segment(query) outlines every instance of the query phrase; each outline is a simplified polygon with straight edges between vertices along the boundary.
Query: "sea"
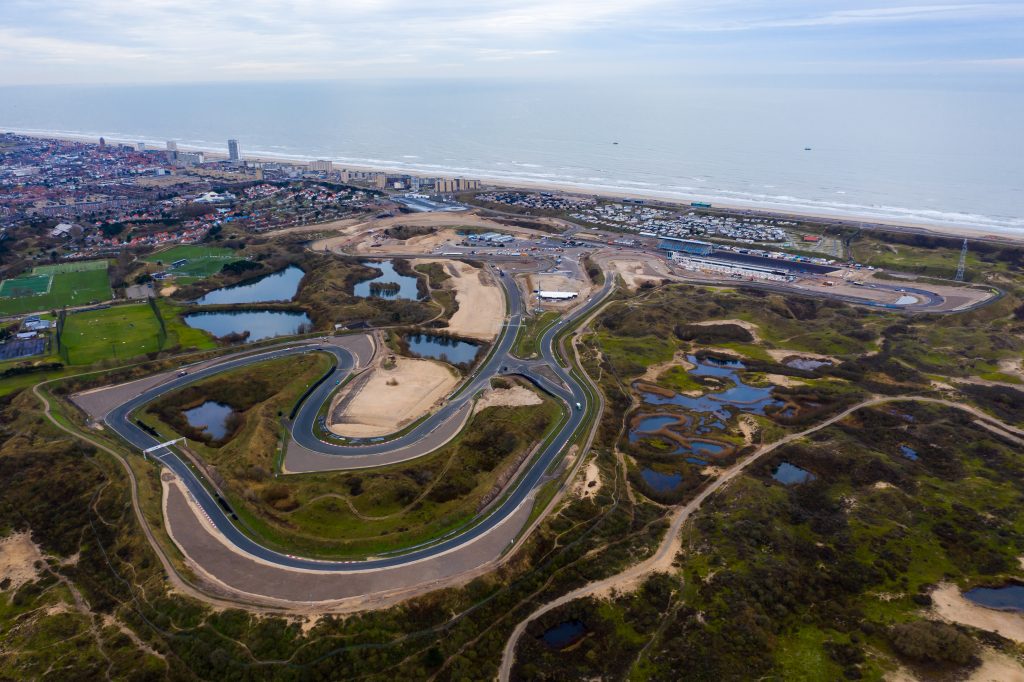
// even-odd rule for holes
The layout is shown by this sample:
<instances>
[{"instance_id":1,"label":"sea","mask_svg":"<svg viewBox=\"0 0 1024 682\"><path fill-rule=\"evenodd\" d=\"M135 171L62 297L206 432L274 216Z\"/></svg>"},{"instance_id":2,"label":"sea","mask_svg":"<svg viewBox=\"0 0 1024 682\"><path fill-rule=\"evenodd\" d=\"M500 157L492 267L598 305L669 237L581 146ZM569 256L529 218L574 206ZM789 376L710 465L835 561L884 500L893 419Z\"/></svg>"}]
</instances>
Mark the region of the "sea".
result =
<instances>
[{"instance_id":1,"label":"sea","mask_svg":"<svg viewBox=\"0 0 1024 682\"><path fill-rule=\"evenodd\" d=\"M0 130L138 141L162 148L168 139L180 146L225 152L227 138L238 139L244 156L334 160L337 164L516 182L551 183L592 191L631 194L835 216L1024 234L1024 91L956 92L892 88L717 87L707 83L633 82L619 78L596 82L511 82L470 80L293 82L126 86L0 87Z\"/></svg>"}]
</instances>

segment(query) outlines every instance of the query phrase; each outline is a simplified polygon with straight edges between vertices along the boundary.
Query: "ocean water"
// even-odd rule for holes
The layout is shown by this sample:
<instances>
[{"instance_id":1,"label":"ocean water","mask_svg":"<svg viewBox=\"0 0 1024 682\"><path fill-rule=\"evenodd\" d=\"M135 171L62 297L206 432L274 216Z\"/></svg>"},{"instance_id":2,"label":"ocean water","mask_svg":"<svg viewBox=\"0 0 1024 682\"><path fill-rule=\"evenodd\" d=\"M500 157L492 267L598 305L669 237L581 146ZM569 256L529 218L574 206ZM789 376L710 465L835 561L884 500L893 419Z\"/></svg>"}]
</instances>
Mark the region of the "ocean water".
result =
<instances>
[{"instance_id":1,"label":"ocean water","mask_svg":"<svg viewBox=\"0 0 1024 682\"><path fill-rule=\"evenodd\" d=\"M399 83L348 82L0 88L0 130L78 134L162 145L171 138L181 146L225 151L227 138L239 138L243 155L330 159L346 164L503 180L568 184L580 188L847 216L1016 232L1024 229L1024 93L846 89L741 88L632 83L614 79L604 83L522 84L462 81Z\"/></svg>"}]
</instances>

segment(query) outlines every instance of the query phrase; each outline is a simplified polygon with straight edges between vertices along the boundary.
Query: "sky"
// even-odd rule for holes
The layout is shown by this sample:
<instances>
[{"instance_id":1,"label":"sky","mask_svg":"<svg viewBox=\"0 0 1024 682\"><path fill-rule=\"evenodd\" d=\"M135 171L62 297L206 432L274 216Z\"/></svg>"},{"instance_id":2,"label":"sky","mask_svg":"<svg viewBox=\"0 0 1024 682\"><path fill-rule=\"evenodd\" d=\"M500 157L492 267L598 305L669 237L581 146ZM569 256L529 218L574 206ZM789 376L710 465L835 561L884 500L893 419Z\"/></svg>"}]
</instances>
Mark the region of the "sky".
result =
<instances>
[{"instance_id":1,"label":"sky","mask_svg":"<svg viewBox=\"0 0 1024 682\"><path fill-rule=\"evenodd\" d=\"M0 0L0 85L435 78L558 79L598 78L735 79L764 82L878 81L946 85L981 83L1018 86L1024 81L1024 0L969 1L777 0L340 0Z\"/></svg>"}]
</instances>

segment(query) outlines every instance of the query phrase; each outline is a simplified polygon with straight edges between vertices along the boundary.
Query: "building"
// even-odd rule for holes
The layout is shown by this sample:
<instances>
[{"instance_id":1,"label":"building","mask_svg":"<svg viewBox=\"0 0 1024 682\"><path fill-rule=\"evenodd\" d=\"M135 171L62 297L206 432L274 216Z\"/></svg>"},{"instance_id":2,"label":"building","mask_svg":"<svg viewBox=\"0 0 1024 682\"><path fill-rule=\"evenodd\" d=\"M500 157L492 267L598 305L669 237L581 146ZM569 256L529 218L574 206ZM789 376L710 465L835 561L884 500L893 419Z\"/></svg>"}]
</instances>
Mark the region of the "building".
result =
<instances>
[{"instance_id":1,"label":"building","mask_svg":"<svg viewBox=\"0 0 1024 682\"><path fill-rule=\"evenodd\" d=\"M239 144L237 139L228 139L228 150L229 160L234 163L238 163L241 159L240 153Z\"/></svg>"},{"instance_id":2,"label":"building","mask_svg":"<svg viewBox=\"0 0 1024 682\"><path fill-rule=\"evenodd\" d=\"M578 292L560 291L552 291L540 290L535 292L539 298L544 300L561 301L574 299L578 296Z\"/></svg>"},{"instance_id":3,"label":"building","mask_svg":"<svg viewBox=\"0 0 1024 682\"><path fill-rule=\"evenodd\" d=\"M682 239L673 237L664 237L660 243L658 248L671 253L683 253L701 256L707 256L712 254L714 250L714 245L708 242L693 240Z\"/></svg>"},{"instance_id":4,"label":"building","mask_svg":"<svg viewBox=\"0 0 1024 682\"><path fill-rule=\"evenodd\" d=\"M315 171L320 171L331 172L333 169L333 165L332 161L328 160L317 160L310 162L309 169Z\"/></svg>"},{"instance_id":5,"label":"building","mask_svg":"<svg viewBox=\"0 0 1024 682\"><path fill-rule=\"evenodd\" d=\"M170 152L177 152L177 142L169 139L166 143L166 150Z\"/></svg>"},{"instance_id":6,"label":"building","mask_svg":"<svg viewBox=\"0 0 1024 682\"><path fill-rule=\"evenodd\" d=\"M462 178L439 178L435 180L435 192L439 194L447 194L465 191L476 190L480 188L480 180L470 180Z\"/></svg>"},{"instance_id":7,"label":"building","mask_svg":"<svg viewBox=\"0 0 1024 682\"><path fill-rule=\"evenodd\" d=\"M186 152L180 151L175 153L175 161L178 166L187 167L204 163L205 157L203 152Z\"/></svg>"},{"instance_id":8,"label":"building","mask_svg":"<svg viewBox=\"0 0 1024 682\"><path fill-rule=\"evenodd\" d=\"M135 150L141 152L146 150L146 143L144 142L137 142L135 146Z\"/></svg>"}]
</instances>

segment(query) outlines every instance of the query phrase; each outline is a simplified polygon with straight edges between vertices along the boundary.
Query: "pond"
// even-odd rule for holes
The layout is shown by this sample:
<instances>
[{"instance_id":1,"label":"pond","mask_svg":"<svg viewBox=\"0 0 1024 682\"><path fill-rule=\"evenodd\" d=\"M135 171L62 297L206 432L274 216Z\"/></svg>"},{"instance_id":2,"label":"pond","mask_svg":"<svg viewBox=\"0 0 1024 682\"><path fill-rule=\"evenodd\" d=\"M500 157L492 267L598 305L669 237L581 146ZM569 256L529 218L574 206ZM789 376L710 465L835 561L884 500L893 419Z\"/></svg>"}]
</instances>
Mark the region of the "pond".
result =
<instances>
[{"instance_id":1,"label":"pond","mask_svg":"<svg viewBox=\"0 0 1024 682\"><path fill-rule=\"evenodd\" d=\"M189 424L196 429L204 431L215 440L221 440L227 435L228 421L234 409L229 405L214 401L207 401L196 407L183 412Z\"/></svg>"},{"instance_id":2,"label":"pond","mask_svg":"<svg viewBox=\"0 0 1024 682\"><path fill-rule=\"evenodd\" d=\"M977 604L990 608L1003 610L1024 611L1024 585L1014 583L999 587L980 587L971 589L964 593L964 597Z\"/></svg>"},{"instance_id":3,"label":"pond","mask_svg":"<svg viewBox=\"0 0 1024 682\"><path fill-rule=\"evenodd\" d=\"M787 361L784 364L789 367L802 370L814 370L824 366L829 366L833 365L830 361L805 358L800 358L794 358Z\"/></svg>"},{"instance_id":4,"label":"pond","mask_svg":"<svg viewBox=\"0 0 1024 682\"><path fill-rule=\"evenodd\" d=\"M472 363L479 349L479 344L453 339L445 336L425 334L413 334L406 336L410 351L420 356L441 360L454 364Z\"/></svg>"},{"instance_id":5,"label":"pond","mask_svg":"<svg viewBox=\"0 0 1024 682\"><path fill-rule=\"evenodd\" d=\"M564 649L574 644L583 638L587 632L587 628L583 622L579 620L569 620L547 629L541 636L541 640L549 647L556 650Z\"/></svg>"},{"instance_id":6,"label":"pond","mask_svg":"<svg viewBox=\"0 0 1024 682\"><path fill-rule=\"evenodd\" d=\"M679 416L669 415L653 415L642 418L637 425L629 432L629 441L635 443L645 434L657 432L663 428L680 421Z\"/></svg>"},{"instance_id":7,"label":"pond","mask_svg":"<svg viewBox=\"0 0 1024 682\"><path fill-rule=\"evenodd\" d=\"M687 372L693 376L706 376L727 379L735 385L721 391L708 393L695 397L678 394L668 397L651 392L641 393L645 402L656 405L673 404L694 412L711 413L719 420L728 420L736 410L764 415L765 407L782 404L771 397L774 386L756 387L743 383L736 370L744 368L740 361L720 361L709 359L698 361L695 356L688 356L688 360L696 366Z\"/></svg>"},{"instance_id":8,"label":"pond","mask_svg":"<svg viewBox=\"0 0 1024 682\"><path fill-rule=\"evenodd\" d=\"M678 472L670 474L662 473L648 468L642 470L641 475L646 484L654 491L664 493L674 491L682 483L683 474Z\"/></svg>"},{"instance_id":9,"label":"pond","mask_svg":"<svg viewBox=\"0 0 1024 682\"><path fill-rule=\"evenodd\" d=\"M919 460L919 456L916 450L906 445L900 445L899 448L902 455L908 459L915 461Z\"/></svg>"},{"instance_id":10,"label":"pond","mask_svg":"<svg viewBox=\"0 0 1024 682\"><path fill-rule=\"evenodd\" d=\"M775 480L785 485L793 485L805 483L816 478L812 473L787 462L783 462L775 470L772 475Z\"/></svg>"},{"instance_id":11,"label":"pond","mask_svg":"<svg viewBox=\"0 0 1024 682\"><path fill-rule=\"evenodd\" d=\"M372 279L357 283L354 288L354 295L358 297L369 297L374 296L382 298L395 299L419 300L418 277L402 275L396 272L392 260L383 262L369 262L363 264L383 271L381 275ZM381 285L392 285L391 287L379 288Z\"/></svg>"},{"instance_id":12,"label":"pond","mask_svg":"<svg viewBox=\"0 0 1024 682\"><path fill-rule=\"evenodd\" d=\"M264 276L250 282L214 290L197 300L198 305L227 304L237 304L282 301L289 301L293 299L297 292L300 283L304 275L304 271L296 266L292 265L283 270Z\"/></svg>"},{"instance_id":13,"label":"pond","mask_svg":"<svg viewBox=\"0 0 1024 682\"><path fill-rule=\"evenodd\" d=\"M276 311L229 311L225 312L194 313L183 316L183 320L191 327L201 329L210 333L217 337L222 337L229 334L249 332L248 343L272 337L296 334L299 330L300 325L310 325L311 321L307 314L298 312Z\"/></svg>"}]
</instances>

